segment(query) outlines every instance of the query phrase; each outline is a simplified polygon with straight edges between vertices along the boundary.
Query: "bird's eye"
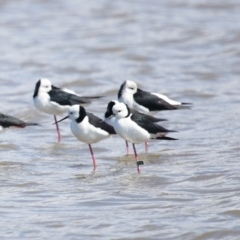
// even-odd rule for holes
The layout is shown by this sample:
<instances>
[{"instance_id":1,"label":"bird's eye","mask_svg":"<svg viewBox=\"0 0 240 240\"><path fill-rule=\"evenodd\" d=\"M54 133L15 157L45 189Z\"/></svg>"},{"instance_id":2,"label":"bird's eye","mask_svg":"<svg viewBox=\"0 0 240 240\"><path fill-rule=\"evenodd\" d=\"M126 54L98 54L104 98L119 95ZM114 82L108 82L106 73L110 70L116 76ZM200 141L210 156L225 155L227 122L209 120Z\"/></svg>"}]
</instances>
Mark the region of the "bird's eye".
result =
<instances>
[{"instance_id":1,"label":"bird's eye","mask_svg":"<svg viewBox=\"0 0 240 240\"><path fill-rule=\"evenodd\" d=\"M120 110L117 112L121 112L121 110Z\"/></svg>"},{"instance_id":2,"label":"bird's eye","mask_svg":"<svg viewBox=\"0 0 240 240\"><path fill-rule=\"evenodd\" d=\"M70 114L73 114L71 111Z\"/></svg>"},{"instance_id":3,"label":"bird's eye","mask_svg":"<svg viewBox=\"0 0 240 240\"><path fill-rule=\"evenodd\" d=\"M134 90L134 88L132 87L128 87L132 90Z\"/></svg>"}]
</instances>

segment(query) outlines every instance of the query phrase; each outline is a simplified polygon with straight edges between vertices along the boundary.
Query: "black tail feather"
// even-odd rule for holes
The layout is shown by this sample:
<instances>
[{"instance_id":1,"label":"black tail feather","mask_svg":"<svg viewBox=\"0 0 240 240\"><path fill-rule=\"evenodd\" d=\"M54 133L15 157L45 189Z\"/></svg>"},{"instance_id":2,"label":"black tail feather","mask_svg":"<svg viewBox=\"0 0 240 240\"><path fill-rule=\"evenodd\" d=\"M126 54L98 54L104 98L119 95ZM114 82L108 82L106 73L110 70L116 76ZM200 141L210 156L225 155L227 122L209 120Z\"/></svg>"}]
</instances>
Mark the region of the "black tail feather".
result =
<instances>
[{"instance_id":1,"label":"black tail feather","mask_svg":"<svg viewBox=\"0 0 240 240\"><path fill-rule=\"evenodd\" d=\"M106 96L81 96L81 98L90 99L97 99L105 97Z\"/></svg>"},{"instance_id":2,"label":"black tail feather","mask_svg":"<svg viewBox=\"0 0 240 240\"><path fill-rule=\"evenodd\" d=\"M161 140L179 140L177 139L165 136L163 136L161 137L154 138L152 139Z\"/></svg>"},{"instance_id":3,"label":"black tail feather","mask_svg":"<svg viewBox=\"0 0 240 240\"><path fill-rule=\"evenodd\" d=\"M186 104L182 103L182 105L175 105L173 106L177 109L192 109L193 105L185 103Z\"/></svg>"},{"instance_id":4,"label":"black tail feather","mask_svg":"<svg viewBox=\"0 0 240 240\"><path fill-rule=\"evenodd\" d=\"M185 105L193 105L193 103L187 103L183 102L180 104Z\"/></svg>"},{"instance_id":5,"label":"black tail feather","mask_svg":"<svg viewBox=\"0 0 240 240\"><path fill-rule=\"evenodd\" d=\"M25 126L42 126L40 124L36 123L29 122L25 122Z\"/></svg>"},{"instance_id":6,"label":"black tail feather","mask_svg":"<svg viewBox=\"0 0 240 240\"><path fill-rule=\"evenodd\" d=\"M152 116L147 117L150 119L148 120L151 120L153 122L159 122L164 121L168 121L168 119L156 118Z\"/></svg>"}]
</instances>

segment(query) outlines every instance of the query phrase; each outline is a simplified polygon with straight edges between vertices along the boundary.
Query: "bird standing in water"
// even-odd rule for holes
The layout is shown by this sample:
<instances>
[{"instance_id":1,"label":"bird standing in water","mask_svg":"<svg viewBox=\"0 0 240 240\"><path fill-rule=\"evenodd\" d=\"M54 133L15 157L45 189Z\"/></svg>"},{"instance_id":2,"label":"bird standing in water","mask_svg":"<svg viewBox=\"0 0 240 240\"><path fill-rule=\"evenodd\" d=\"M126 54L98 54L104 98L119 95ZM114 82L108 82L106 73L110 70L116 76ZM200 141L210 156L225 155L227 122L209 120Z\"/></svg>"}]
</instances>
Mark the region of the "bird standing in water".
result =
<instances>
[{"instance_id":1,"label":"bird standing in water","mask_svg":"<svg viewBox=\"0 0 240 240\"><path fill-rule=\"evenodd\" d=\"M71 120L70 127L73 134L78 140L88 144L89 148L92 158L93 162L94 170L96 169L96 160L92 149L91 144L96 143L107 138L111 135L116 134L116 133L113 127L105 122L101 119L91 113L86 112L85 108L83 106L75 105L69 108L68 112L68 116L67 116L57 122L60 122L68 118L72 119Z\"/></svg>"},{"instance_id":2,"label":"bird standing in water","mask_svg":"<svg viewBox=\"0 0 240 240\"><path fill-rule=\"evenodd\" d=\"M58 139L59 143L61 140L61 136L59 127L57 123L57 115L65 114L67 113L70 106L77 104L87 104L91 103L91 100L101 98L101 96L80 96L75 93L71 90L58 88L51 84L50 80L46 79L43 78L36 82L33 98L34 104L37 109L48 114L54 115L54 120L56 124L56 127L58 135Z\"/></svg>"},{"instance_id":3,"label":"bird standing in water","mask_svg":"<svg viewBox=\"0 0 240 240\"><path fill-rule=\"evenodd\" d=\"M135 120L138 121L144 121L144 119L146 119L152 122L168 121L166 120L168 119L163 119L154 117L134 110L131 110L132 115ZM112 111L112 107L119 101L113 100L108 103L107 108L105 114L105 120L109 125L113 126L113 122L115 121L115 118ZM126 142L127 154L130 154L129 146L127 141L124 142ZM146 140L145 145L146 153L148 150L148 140L147 142Z\"/></svg>"},{"instance_id":4,"label":"bird standing in water","mask_svg":"<svg viewBox=\"0 0 240 240\"><path fill-rule=\"evenodd\" d=\"M184 103L173 100L164 95L156 93L152 93L144 91L138 88L136 83L132 81L128 80L126 80L120 87L118 94L118 101L127 104L130 109L136 110L140 112L147 113L154 111L172 110L183 109L187 109L191 108L192 104L190 103Z\"/></svg>"},{"instance_id":5,"label":"bird standing in water","mask_svg":"<svg viewBox=\"0 0 240 240\"><path fill-rule=\"evenodd\" d=\"M115 101L115 102L112 106L112 115L116 118L113 122L114 129L118 135L127 141L132 143L133 146L138 173L140 173L140 167L143 163L143 161L139 161L135 145L136 144L148 141L149 139L164 140L177 140L177 139L165 136L167 133L176 131L168 130L160 126L146 118L135 118L131 112L128 106L124 103L120 103Z\"/></svg>"}]
</instances>

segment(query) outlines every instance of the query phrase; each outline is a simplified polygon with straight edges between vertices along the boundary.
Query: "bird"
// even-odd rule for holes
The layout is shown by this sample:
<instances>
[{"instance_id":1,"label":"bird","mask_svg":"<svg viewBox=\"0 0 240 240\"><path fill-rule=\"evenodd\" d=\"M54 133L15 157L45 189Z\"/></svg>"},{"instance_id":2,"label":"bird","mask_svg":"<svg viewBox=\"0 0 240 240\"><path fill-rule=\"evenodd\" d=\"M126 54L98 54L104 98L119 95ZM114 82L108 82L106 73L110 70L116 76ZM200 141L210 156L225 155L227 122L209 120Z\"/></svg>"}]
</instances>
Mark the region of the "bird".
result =
<instances>
[{"instance_id":1,"label":"bird","mask_svg":"<svg viewBox=\"0 0 240 240\"><path fill-rule=\"evenodd\" d=\"M135 145L136 144L148 141L149 139L164 140L178 140L165 135L170 132L174 132L176 131L166 129L155 123L146 118L140 118L135 116L137 115L132 114L129 108L126 104L115 101L112 105L112 113L109 117L110 119L113 115L115 118L113 125L114 129L118 135L127 141L132 143L136 161L138 173L140 173L140 167L143 163L143 161L139 161Z\"/></svg>"},{"instance_id":2,"label":"bird","mask_svg":"<svg viewBox=\"0 0 240 240\"><path fill-rule=\"evenodd\" d=\"M156 93L152 93L139 89L134 81L127 80L122 83L118 92L118 101L127 104L130 109L132 109L136 110L140 112L147 113L154 111L170 110L183 109L187 109L191 108L192 104L190 103L185 103L176 101L171 99L164 95Z\"/></svg>"},{"instance_id":3,"label":"bird","mask_svg":"<svg viewBox=\"0 0 240 240\"><path fill-rule=\"evenodd\" d=\"M74 105L70 107L69 106L68 114L69 115L58 121L58 123L68 118L70 118L71 122L70 124L70 128L73 134L78 140L88 144L90 152L92 157L94 169L95 170L97 165L96 161L91 145L107 138L116 133L113 127L105 122L104 121L93 114L86 111L84 107L79 105Z\"/></svg>"},{"instance_id":4,"label":"bird","mask_svg":"<svg viewBox=\"0 0 240 240\"><path fill-rule=\"evenodd\" d=\"M81 96L75 93L74 91L66 89L62 89L57 87L53 85L52 84L50 80L45 78L43 78L38 80L35 86L33 97L34 104L35 106L38 110L48 114L54 115L54 120L56 124L56 128L58 135L58 139L59 143L61 140L61 136L59 127L57 123L57 115L65 114L67 113L70 106L77 104L87 104L91 103L91 100L100 98L103 96Z\"/></svg>"},{"instance_id":5,"label":"bird","mask_svg":"<svg viewBox=\"0 0 240 240\"><path fill-rule=\"evenodd\" d=\"M157 118L150 115L139 112L135 110L130 110L133 115L134 119L140 121L146 119L147 119L153 122L168 121L167 119ZM114 100L113 100L108 103L106 111L104 117L105 121L110 125L113 126L113 123L115 119L113 116L112 108L118 101ZM125 141L126 144L127 154L130 154L129 146L127 141ZM148 151L148 141L146 141L145 144L146 151ZM108 117L112 116L111 118Z\"/></svg>"},{"instance_id":6,"label":"bird","mask_svg":"<svg viewBox=\"0 0 240 240\"><path fill-rule=\"evenodd\" d=\"M19 119L12 116L1 113L0 114L0 131L2 131L8 128L12 127L21 128L25 128L27 126L39 126L39 124L37 123L29 122L25 122Z\"/></svg>"}]
</instances>

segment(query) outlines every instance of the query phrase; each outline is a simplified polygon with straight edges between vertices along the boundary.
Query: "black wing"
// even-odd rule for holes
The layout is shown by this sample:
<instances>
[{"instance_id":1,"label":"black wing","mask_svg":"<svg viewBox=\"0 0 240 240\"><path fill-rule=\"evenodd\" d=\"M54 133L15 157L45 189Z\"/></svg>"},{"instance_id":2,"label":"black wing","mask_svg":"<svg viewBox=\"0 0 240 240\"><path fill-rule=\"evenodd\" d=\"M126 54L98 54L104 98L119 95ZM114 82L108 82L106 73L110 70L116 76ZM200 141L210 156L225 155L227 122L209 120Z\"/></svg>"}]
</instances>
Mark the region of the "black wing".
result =
<instances>
[{"instance_id":1,"label":"black wing","mask_svg":"<svg viewBox=\"0 0 240 240\"><path fill-rule=\"evenodd\" d=\"M88 112L87 111L87 115L89 119L89 123L93 125L98 128L100 128L104 130L110 134L116 134L115 130L114 129L111 125L108 124L104 121L93 114Z\"/></svg>"},{"instance_id":2,"label":"black wing","mask_svg":"<svg viewBox=\"0 0 240 240\"><path fill-rule=\"evenodd\" d=\"M4 128L8 128L14 126L14 127L18 127L23 128L27 126L38 125L37 123L31 123L25 122L21 120L11 116L0 113L0 125Z\"/></svg>"},{"instance_id":3,"label":"black wing","mask_svg":"<svg viewBox=\"0 0 240 240\"><path fill-rule=\"evenodd\" d=\"M145 91L143 91L140 89L138 89L136 93L133 96L134 99L138 104L143 106L149 109L149 111L153 111L170 110L175 110L179 108L170 104L157 96Z\"/></svg>"},{"instance_id":4,"label":"black wing","mask_svg":"<svg viewBox=\"0 0 240 240\"><path fill-rule=\"evenodd\" d=\"M162 137L153 138L151 139L158 140L178 140L178 139L165 136L160 136Z\"/></svg>"},{"instance_id":5,"label":"black wing","mask_svg":"<svg viewBox=\"0 0 240 240\"><path fill-rule=\"evenodd\" d=\"M152 134L156 134L160 132L174 132L176 131L168 130L164 128L159 125L158 125L151 121L147 118L145 116L136 114L132 114L131 119L135 122L141 127L146 130L150 133Z\"/></svg>"},{"instance_id":6,"label":"black wing","mask_svg":"<svg viewBox=\"0 0 240 240\"><path fill-rule=\"evenodd\" d=\"M69 93L64 91L59 88L55 87L53 87L52 90L51 90L48 92L50 96L50 100L59 104L63 106L67 105L70 106L77 104L82 104L91 103L90 98L91 100L91 97L80 97L80 96Z\"/></svg>"},{"instance_id":7,"label":"black wing","mask_svg":"<svg viewBox=\"0 0 240 240\"><path fill-rule=\"evenodd\" d=\"M150 115L139 112L137 110L131 109L131 113L134 113L134 115L136 114L137 115L141 115L139 117L143 116L147 118L151 121L153 122L168 121L167 119L157 118ZM139 116L134 116L136 117L137 117Z\"/></svg>"}]
</instances>

